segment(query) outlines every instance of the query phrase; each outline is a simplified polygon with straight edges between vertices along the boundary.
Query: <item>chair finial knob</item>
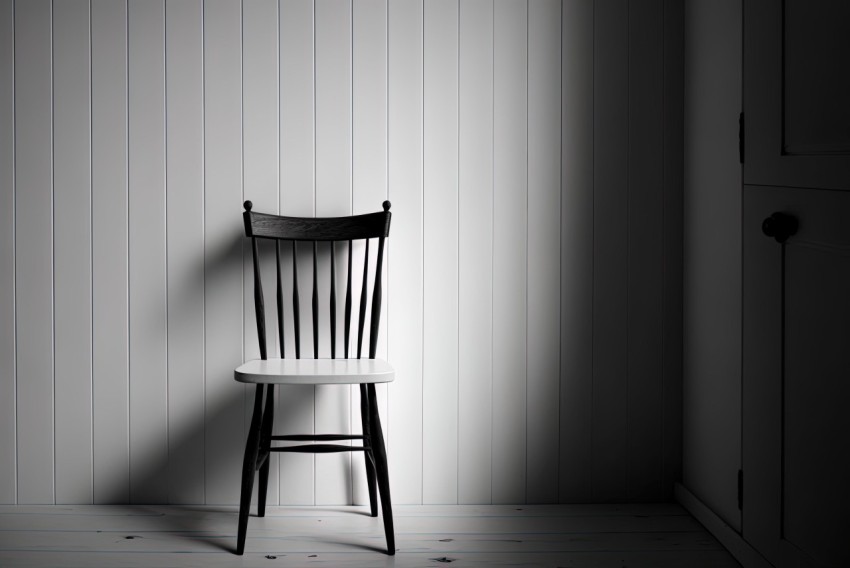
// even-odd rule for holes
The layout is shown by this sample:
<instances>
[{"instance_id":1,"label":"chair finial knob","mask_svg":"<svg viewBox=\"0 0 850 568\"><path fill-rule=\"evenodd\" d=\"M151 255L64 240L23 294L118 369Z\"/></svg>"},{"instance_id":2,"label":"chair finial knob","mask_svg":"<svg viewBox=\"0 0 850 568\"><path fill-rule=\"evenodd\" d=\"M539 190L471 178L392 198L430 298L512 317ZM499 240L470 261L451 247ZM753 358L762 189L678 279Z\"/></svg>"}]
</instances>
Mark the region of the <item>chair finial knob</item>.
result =
<instances>
[{"instance_id":1,"label":"chair finial knob","mask_svg":"<svg viewBox=\"0 0 850 568\"><path fill-rule=\"evenodd\" d=\"M384 211L389 211L391 204L389 200L385 200L382 205Z\"/></svg>"},{"instance_id":2,"label":"chair finial knob","mask_svg":"<svg viewBox=\"0 0 850 568\"><path fill-rule=\"evenodd\" d=\"M251 211L251 210L253 206L252 202L250 200L246 200L243 205L246 211Z\"/></svg>"}]
</instances>

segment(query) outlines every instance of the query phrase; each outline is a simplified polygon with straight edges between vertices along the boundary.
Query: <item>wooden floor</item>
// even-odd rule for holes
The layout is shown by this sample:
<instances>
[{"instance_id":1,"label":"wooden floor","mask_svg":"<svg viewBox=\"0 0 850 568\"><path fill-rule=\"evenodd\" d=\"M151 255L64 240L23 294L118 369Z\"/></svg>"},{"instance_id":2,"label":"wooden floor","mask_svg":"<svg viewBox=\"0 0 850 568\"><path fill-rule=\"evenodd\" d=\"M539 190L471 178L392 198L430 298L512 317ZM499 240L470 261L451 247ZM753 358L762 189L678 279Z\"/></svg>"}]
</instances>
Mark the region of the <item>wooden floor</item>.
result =
<instances>
[{"instance_id":1,"label":"wooden floor","mask_svg":"<svg viewBox=\"0 0 850 568\"><path fill-rule=\"evenodd\" d=\"M251 517L245 556L235 556L236 507L118 506L0 506L0 567L121 567L125 566L190 567L245 566L271 568L281 566L377 567L382 566L524 566L616 568L654 567L720 568L740 566L709 533L677 504L650 505L465 506L395 506L397 556L385 556L381 520L368 517L363 507L271 507L263 519Z\"/></svg>"}]
</instances>

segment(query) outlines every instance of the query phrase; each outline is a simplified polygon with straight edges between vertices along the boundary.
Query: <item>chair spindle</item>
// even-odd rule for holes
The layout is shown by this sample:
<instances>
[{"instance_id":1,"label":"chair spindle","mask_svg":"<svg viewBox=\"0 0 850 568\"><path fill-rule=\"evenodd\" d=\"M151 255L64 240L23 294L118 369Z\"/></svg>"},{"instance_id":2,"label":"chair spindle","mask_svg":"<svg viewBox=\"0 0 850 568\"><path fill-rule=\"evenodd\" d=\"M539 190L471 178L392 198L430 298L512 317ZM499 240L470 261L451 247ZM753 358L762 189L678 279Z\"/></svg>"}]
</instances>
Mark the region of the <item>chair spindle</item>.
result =
<instances>
[{"instance_id":1,"label":"chair spindle","mask_svg":"<svg viewBox=\"0 0 850 568\"><path fill-rule=\"evenodd\" d=\"M292 242L293 287L293 296L292 300L293 304L293 311L294 333L296 359L300 359L300 310L299 303L297 259L297 245L294 239Z\"/></svg>"},{"instance_id":2,"label":"chair spindle","mask_svg":"<svg viewBox=\"0 0 850 568\"><path fill-rule=\"evenodd\" d=\"M318 359L319 344L318 340L319 330L319 323L318 314L319 310L318 299L318 280L317 257L317 241L313 241L313 282L312 301L313 345L314 359Z\"/></svg>"},{"instance_id":3,"label":"chair spindle","mask_svg":"<svg viewBox=\"0 0 850 568\"><path fill-rule=\"evenodd\" d=\"M261 360L267 360L267 351L265 329L265 319L263 293L261 280L257 238L252 238L253 271L254 281L254 298L257 329Z\"/></svg>"},{"instance_id":4,"label":"chair spindle","mask_svg":"<svg viewBox=\"0 0 850 568\"><path fill-rule=\"evenodd\" d=\"M368 287L368 269L369 247L370 239L366 239L366 244L364 258L363 278L360 305L358 327L357 359L361 358L363 332L365 321Z\"/></svg>"},{"instance_id":5,"label":"chair spindle","mask_svg":"<svg viewBox=\"0 0 850 568\"><path fill-rule=\"evenodd\" d=\"M284 329L283 294L282 286L281 263L280 241L275 239L276 279L276 297L277 319L279 342L279 350L281 358L285 358Z\"/></svg>"},{"instance_id":6,"label":"chair spindle","mask_svg":"<svg viewBox=\"0 0 850 568\"><path fill-rule=\"evenodd\" d=\"M384 237L379 237L378 249L376 262L375 277L372 299L372 307L370 325L370 343L369 358L374 359L376 354L382 296L381 276L382 268L382 260L384 249Z\"/></svg>"},{"instance_id":7,"label":"chair spindle","mask_svg":"<svg viewBox=\"0 0 850 568\"><path fill-rule=\"evenodd\" d=\"M344 357L348 359L349 355L350 332L351 312L351 305L352 299L351 295L352 279L352 241L348 240L348 247L347 270L344 324Z\"/></svg>"},{"instance_id":8,"label":"chair spindle","mask_svg":"<svg viewBox=\"0 0 850 568\"><path fill-rule=\"evenodd\" d=\"M336 313L335 266L335 252L334 241L330 241L330 297L329 301L330 321L330 336L331 358L336 358Z\"/></svg>"}]
</instances>

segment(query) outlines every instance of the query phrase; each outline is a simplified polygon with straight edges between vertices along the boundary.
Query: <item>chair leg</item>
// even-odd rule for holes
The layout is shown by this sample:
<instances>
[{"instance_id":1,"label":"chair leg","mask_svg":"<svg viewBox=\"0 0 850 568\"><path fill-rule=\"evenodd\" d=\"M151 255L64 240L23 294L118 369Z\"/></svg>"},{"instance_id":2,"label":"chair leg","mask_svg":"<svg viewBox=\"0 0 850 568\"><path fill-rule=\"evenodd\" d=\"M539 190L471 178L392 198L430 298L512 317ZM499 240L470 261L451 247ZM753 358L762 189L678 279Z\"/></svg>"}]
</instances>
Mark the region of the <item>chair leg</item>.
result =
<instances>
[{"instance_id":1,"label":"chair leg","mask_svg":"<svg viewBox=\"0 0 850 568\"><path fill-rule=\"evenodd\" d=\"M364 452L364 457L366 472L366 478L369 492L370 512L372 517L377 517L378 512L377 503L376 473L373 458L368 452ZM369 421L370 423L370 415L369 411L370 405L367 389L365 384L360 384L361 408L361 415L362 429L364 437L364 445L369 446L371 443Z\"/></svg>"},{"instance_id":2,"label":"chair leg","mask_svg":"<svg viewBox=\"0 0 850 568\"><path fill-rule=\"evenodd\" d=\"M389 555L395 555L395 544L391 502L387 458L378 410L377 400L374 384L368 384L368 391L371 445L375 458L377 483L380 494L382 513Z\"/></svg>"},{"instance_id":3,"label":"chair leg","mask_svg":"<svg viewBox=\"0 0 850 568\"><path fill-rule=\"evenodd\" d=\"M258 500L258 517L264 517L265 513L266 502L270 464L270 456L271 438L274 419L274 385L266 385L266 397L261 429L260 453L258 459L265 459L259 473Z\"/></svg>"},{"instance_id":4,"label":"chair leg","mask_svg":"<svg viewBox=\"0 0 850 568\"><path fill-rule=\"evenodd\" d=\"M248 520L259 448L261 432L263 385L257 385L254 403L252 418L245 450L243 464L237 542L236 554L242 555L244 551Z\"/></svg>"}]
</instances>

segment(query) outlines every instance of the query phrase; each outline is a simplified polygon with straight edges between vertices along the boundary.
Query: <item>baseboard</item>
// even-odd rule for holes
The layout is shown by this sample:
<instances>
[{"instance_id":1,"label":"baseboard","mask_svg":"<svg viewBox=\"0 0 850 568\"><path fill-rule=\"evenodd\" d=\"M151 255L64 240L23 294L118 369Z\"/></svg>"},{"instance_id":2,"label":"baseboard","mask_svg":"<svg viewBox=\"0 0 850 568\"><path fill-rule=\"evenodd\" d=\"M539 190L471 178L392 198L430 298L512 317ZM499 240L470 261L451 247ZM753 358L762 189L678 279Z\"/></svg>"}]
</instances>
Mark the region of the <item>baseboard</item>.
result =
<instances>
[{"instance_id":1,"label":"baseboard","mask_svg":"<svg viewBox=\"0 0 850 568\"><path fill-rule=\"evenodd\" d=\"M744 568L774 568L767 560L743 539L739 533L732 528L681 484L677 483L674 489L675 499L722 544Z\"/></svg>"}]
</instances>

